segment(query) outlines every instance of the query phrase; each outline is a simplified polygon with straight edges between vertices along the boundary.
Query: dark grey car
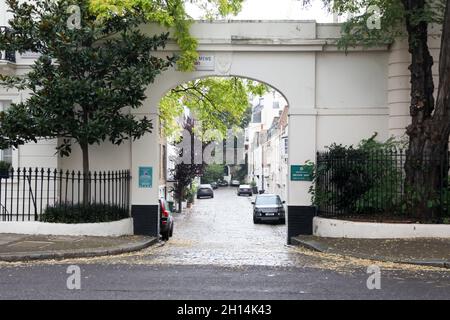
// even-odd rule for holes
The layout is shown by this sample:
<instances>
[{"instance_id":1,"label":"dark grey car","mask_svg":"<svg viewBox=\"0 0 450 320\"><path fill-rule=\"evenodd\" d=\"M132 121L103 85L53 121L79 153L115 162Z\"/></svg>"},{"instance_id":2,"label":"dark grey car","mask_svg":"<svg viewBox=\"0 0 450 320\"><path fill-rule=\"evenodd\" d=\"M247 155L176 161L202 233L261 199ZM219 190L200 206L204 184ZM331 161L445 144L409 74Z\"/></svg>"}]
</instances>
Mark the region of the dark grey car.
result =
<instances>
[{"instance_id":1,"label":"dark grey car","mask_svg":"<svg viewBox=\"0 0 450 320\"><path fill-rule=\"evenodd\" d=\"M272 194L262 194L256 196L255 201L251 203L254 205L253 214L253 219L254 223L267 222L277 222L283 224L285 223L285 214L284 203L278 195Z\"/></svg>"},{"instance_id":2,"label":"dark grey car","mask_svg":"<svg viewBox=\"0 0 450 320\"><path fill-rule=\"evenodd\" d=\"M169 239L173 235L174 223L172 214L169 209L169 206L167 202L164 198L160 198L162 199L159 199L160 211L160 233L162 237L162 240L164 240L168 241Z\"/></svg>"},{"instance_id":3,"label":"dark grey car","mask_svg":"<svg viewBox=\"0 0 450 320\"><path fill-rule=\"evenodd\" d=\"M197 199L204 198L202 197L214 198L214 192L212 186L209 184L203 184L199 186L197 193Z\"/></svg>"}]
</instances>

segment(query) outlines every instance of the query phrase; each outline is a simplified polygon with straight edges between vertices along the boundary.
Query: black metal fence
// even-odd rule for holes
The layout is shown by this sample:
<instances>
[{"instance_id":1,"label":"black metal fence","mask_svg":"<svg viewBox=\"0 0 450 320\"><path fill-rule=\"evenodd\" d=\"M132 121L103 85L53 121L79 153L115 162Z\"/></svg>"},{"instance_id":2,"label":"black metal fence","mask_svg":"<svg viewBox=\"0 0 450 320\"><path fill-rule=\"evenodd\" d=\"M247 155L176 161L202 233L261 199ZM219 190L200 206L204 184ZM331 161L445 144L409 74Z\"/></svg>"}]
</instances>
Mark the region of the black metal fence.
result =
<instances>
[{"instance_id":1,"label":"black metal fence","mask_svg":"<svg viewBox=\"0 0 450 320\"><path fill-rule=\"evenodd\" d=\"M16 58L15 53L14 51L0 51L0 60L4 60L15 63L16 62Z\"/></svg>"},{"instance_id":2,"label":"black metal fence","mask_svg":"<svg viewBox=\"0 0 450 320\"><path fill-rule=\"evenodd\" d=\"M16 58L15 51L8 50L4 51L1 51L0 49L0 60L5 60L11 62L16 62ZM5 26L0 26L0 33L6 33L10 32L11 29L9 27Z\"/></svg>"},{"instance_id":3,"label":"black metal fence","mask_svg":"<svg viewBox=\"0 0 450 320\"><path fill-rule=\"evenodd\" d=\"M69 209L79 205L102 205L113 206L128 211L130 200L130 174L129 170L115 171L102 171L85 174L79 171L66 171L53 169L33 168L19 168L0 171L0 221L39 221L41 216L48 208L59 206Z\"/></svg>"},{"instance_id":4,"label":"black metal fence","mask_svg":"<svg viewBox=\"0 0 450 320\"><path fill-rule=\"evenodd\" d=\"M405 185L405 171L406 151L396 149L371 152L360 152L354 149L349 153L336 154L331 152L321 152L317 154L315 174L315 183L313 194L313 200L318 209L318 215L326 217L350 217L378 216L386 218L407 217L411 216L411 208L416 205L417 201L425 196L427 205L432 207L436 219L449 216L450 198L450 192L448 186L448 179L449 165L447 157L426 160L418 170L435 170L439 170L441 177L437 194L432 194L425 190L414 190Z\"/></svg>"}]
</instances>

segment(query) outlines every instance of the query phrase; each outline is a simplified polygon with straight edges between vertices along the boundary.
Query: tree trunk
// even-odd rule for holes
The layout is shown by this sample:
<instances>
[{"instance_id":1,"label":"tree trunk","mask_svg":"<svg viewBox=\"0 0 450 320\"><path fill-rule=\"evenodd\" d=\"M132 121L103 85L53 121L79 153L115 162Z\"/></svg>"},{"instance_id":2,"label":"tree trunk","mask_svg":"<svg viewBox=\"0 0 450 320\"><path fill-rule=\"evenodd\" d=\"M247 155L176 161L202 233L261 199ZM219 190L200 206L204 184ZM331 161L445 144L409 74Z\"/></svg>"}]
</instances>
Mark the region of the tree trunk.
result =
<instances>
[{"instance_id":1,"label":"tree trunk","mask_svg":"<svg viewBox=\"0 0 450 320\"><path fill-rule=\"evenodd\" d=\"M83 177L83 204L88 204L90 199L90 178L89 171L90 173L89 154L89 147L87 143L80 143L82 154Z\"/></svg>"},{"instance_id":2,"label":"tree trunk","mask_svg":"<svg viewBox=\"0 0 450 320\"><path fill-rule=\"evenodd\" d=\"M174 191L175 191L175 197L178 201L178 212L180 213L182 212L182 208L183 196L184 188L180 185L180 181L179 183L178 181L176 187Z\"/></svg>"},{"instance_id":3,"label":"tree trunk","mask_svg":"<svg viewBox=\"0 0 450 320\"><path fill-rule=\"evenodd\" d=\"M182 188L178 187L180 188L178 192L178 212L181 213L182 211L182 204L183 198L182 200L183 196L182 197L183 193L183 192Z\"/></svg>"},{"instance_id":4,"label":"tree trunk","mask_svg":"<svg viewBox=\"0 0 450 320\"><path fill-rule=\"evenodd\" d=\"M428 46L428 26L427 22L413 23L410 15L406 15L406 25L408 33L409 49L412 58L412 62L409 68L411 73L411 99L410 114L413 120L406 130L409 137L409 146L406 157L405 170L406 175L405 186L410 197L409 201L411 213L416 217L422 219L434 218L437 208L436 204L440 197L441 190L446 185L448 153L449 129L450 120L449 115L448 96L449 84L447 79L449 75L448 62L448 37L448 22L449 16L447 0L447 5L441 50L439 96L435 107L433 97L434 87L432 73L433 58L430 54ZM425 1L409 0L402 0L406 10L412 12L418 12L424 8ZM447 101L443 96L447 95Z\"/></svg>"}]
</instances>

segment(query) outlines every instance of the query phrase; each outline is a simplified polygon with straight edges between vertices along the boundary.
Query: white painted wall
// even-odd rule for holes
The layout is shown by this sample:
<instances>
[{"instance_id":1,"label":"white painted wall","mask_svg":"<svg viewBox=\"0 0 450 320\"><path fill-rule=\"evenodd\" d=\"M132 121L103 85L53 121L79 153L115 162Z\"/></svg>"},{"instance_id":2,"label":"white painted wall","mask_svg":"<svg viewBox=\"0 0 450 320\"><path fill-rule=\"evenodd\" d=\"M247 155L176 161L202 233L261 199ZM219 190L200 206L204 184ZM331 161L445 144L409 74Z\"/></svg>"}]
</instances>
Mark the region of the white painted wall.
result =
<instances>
[{"instance_id":1,"label":"white painted wall","mask_svg":"<svg viewBox=\"0 0 450 320\"><path fill-rule=\"evenodd\" d=\"M315 217L313 220L313 234L320 237L339 238L372 239L397 239L420 238L450 238L450 225L416 224L405 224L358 222L346 221L344 220L330 219Z\"/></svg>"},{"instance_id":2,"label":"white painted wall","mask_svg":"<svg viewBox=\"0 0 450 320\"><path fill-rule=\"evenodd\" d=\"M131 218L121 220L112 222L96 223L68 224L37 222L33 221L19 222L8 222L0 221L0 233L26 234L37 235L57 235L80 236L116 236L133 235L133 219Z\"/></svg>"},{"instance_id":3,"label":"white painted wall","mask_svg":"<svg viewBox=\"0 0 450 320\"><path fill-rule=\"evenodd\" d=\"M292 165L306 164L304 163L308 161L314 161L315 159L317 148L317 117L315 112L312 108L303 110L299 109L291 109L289 117L289 134L288 147L289 151L288 166L290 169ZM311 196L308 191L312 183L305 181L289 181L288 186L288 204L296 206L311 206ZM288 173L290 176L290 171Z\"/></svg>"},{"instance_id":4,"label":"white painted wall","mask_svg":"<svg viewBox=\"0 0 450 320\"><path fill-rule=\"evenodd\" d=\"M317 146L318 150L325 150L325 147L329 146L333 143L341 143L345 145L356 145L360 142L362 138L370 138L376 131L378 134L377 139L381 141L388 139L388 110L386 109L379 112L382 114L363 114L347 115L332 113L325 115L320 115L317 119ZM329 130L334 130L333 135L329 134Z\"/></svg>"},{"instance_id":5,"label":"white painted wall","mask_svg":"<svg viewBox=\"0 0 450 320\"><path fill-rule=\"evenodd\" d=\"M336 109L387 108L386 89L387 91L387 60L388 56L387 52L350 52L346 54L342 52L321 52L317 54L316 66L317 70L316 89L316 108L327 109Z\"/></svg>"},{"instance_id":6,"label":"white painted wall","mask_svg":"<svg viewBox=\"0 0 450 320\"><path fill-rule=\"evenodd\" d=\"M31 167L33 168L37 167L42 168L58 168L58 157L56 153L57 139L46 140L42 139L35 143L30 143L19 147L18 152L18 166L27 168Z\"/></svg>"},{"instance_id":7,"label":"white painted wall","mask_svg":"<svg viewBox=\"0 0 450 320\"><path fill-rule=\"evenodd\" d=\"M100 145L93 145L89 147L90 158L89 156L91 171L124 170L131 168L131 141L126 141L119 146L111 144L109 141L106 141ZM66 169L82 170L82 155L80 147L74 143L72 153L69 157L59 157L58 162L58 167L65 170ZM147 148L147 152L153 152L151 148Z\"/></svg>"}]
</instances>

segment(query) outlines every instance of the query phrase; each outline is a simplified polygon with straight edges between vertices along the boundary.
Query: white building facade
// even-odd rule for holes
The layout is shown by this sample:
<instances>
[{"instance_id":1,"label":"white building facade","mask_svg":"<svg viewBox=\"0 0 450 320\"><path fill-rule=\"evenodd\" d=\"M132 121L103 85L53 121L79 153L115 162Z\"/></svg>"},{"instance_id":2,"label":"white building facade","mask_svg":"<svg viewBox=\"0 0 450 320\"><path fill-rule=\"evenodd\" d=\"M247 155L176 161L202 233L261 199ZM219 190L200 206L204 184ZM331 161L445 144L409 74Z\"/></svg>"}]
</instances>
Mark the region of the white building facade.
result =
<instances>
[{"instance_id":1,"label":"white building facade","mask_svg":"<svg viewBox=\"0 0 450 320\"><path fill-rule=\"evenodd\" d=\"M408 122L407 104L409 100L408 62L410 57L403 42L376 48L353 48L347 54L338 49L334 43L340 32L340 24L319 24L313 21L217 21L213 22L197 22L191 28L192 35L198 39L198 50L201 56L213 62L192 72L180 72L174 68L162 74L147 90L147 99L141 108L131 111L137 117L145 116L152 119L155 128L159 127L158 107L160 99L172 88L187 81L210 76L238 76L264 82L281 93L289 107L288 152L287 169L315 159L316 153L332 143L355 144L377 132L380 140L387 139L391 134L402 135ZM136 141L129 141L118 147L108 143L90 147L91 170L129 169L133 178L137 177L142 166L155 168L154 176L160 166L159 130L155 130ZM55 155L56 139L22 146L12 152L10 157L14 167L45 167L69 169L81 169L81 151L75 147L70 158L61 158ZM157 235L158 231L158 200L160 193L158 185L148 188L140 188L137 179L131 180L131 210L137 233ZM310 214L311 197L308 191L311 185L310 181L291 181L287 172L286 177L287 192L284 197L288 206L288 237L296 232L295 228L305 216ZM31 54L20 55L16 54L14 62L3 57L0 61L0 72L20 75L27 72L35 57ZM0 101L3 106L26 99L28 93L0 88ZM437 73L439 41L434 39L431 47L435 60L435 72ZM179 50L172 41L158 54L165 56ZM149 25L142 28L151 34L161 31L159 27ZM279 150L279 145L272 148Z\"/></svg>"},{"instance_id":2,"label":"white building facade","mask_svg":"<svg viewBox=\"0 0 450 320\"><path fill-rule=\"evenodd\" d=\"M247 149L248 169L248 182L255 182L258 189L267 192L278 194L284 199L287 197L287 173L288 169L287 148L287 129L288 109L287 102L281 94L272 89L263 96L254 98L252 102L252 120L248 129L248 145Z\"/></svg>"}]
</instances>

